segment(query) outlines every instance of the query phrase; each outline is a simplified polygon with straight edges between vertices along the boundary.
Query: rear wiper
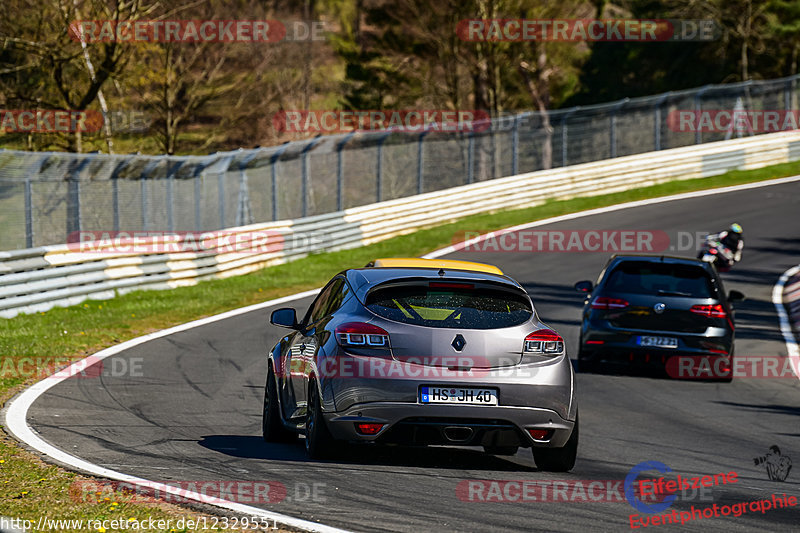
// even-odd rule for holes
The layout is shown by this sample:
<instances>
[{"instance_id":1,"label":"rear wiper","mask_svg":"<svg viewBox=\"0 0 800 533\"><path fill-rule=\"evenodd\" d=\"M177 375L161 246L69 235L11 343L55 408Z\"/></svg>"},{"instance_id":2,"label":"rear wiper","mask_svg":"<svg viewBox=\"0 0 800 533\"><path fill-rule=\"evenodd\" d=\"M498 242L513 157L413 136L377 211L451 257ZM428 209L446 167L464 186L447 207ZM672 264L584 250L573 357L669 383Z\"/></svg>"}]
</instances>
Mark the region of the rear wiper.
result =
<instances>
[{"instance_id":1,"label":"rear wiper","mask_svg":"<svg viewBox=\"0 0 800 533\"><path fill-rule=\"evenodd\" d=\"M688 297L692 295L689 293L675 291L671 291L659 290L657 292L658 295L667 296L671 296Z\"/></svg>"}]
</instances>

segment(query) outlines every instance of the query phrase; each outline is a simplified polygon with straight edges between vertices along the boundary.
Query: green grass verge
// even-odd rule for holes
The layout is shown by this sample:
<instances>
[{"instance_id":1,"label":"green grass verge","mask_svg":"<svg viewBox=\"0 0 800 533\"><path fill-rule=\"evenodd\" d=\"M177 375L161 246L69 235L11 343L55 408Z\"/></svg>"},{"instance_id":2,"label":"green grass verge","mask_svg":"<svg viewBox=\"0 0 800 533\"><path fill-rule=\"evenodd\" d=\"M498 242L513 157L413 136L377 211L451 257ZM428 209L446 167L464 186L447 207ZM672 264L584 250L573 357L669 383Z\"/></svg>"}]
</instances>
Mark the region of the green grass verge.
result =
<instances>
[{"instance_id":1,"label":"green grass verge","mask_svg":"<svg viewBox=\"0 0 800 533\"><path fill-rule=\"evenodd\" d=\"M453 223L441 225L360 248L316 255L242 276L166 291L137 291L106 301L91 301L68 308L57 308L47 312L0 321L0 401L7 401L14 392L35 381L35 377L14 375L24 358L35 365L38 357L46 364L54 358L77 359L111 345L146 333L239 307L321 286L337 272L345 268L362 265L377 257L418 256L452 243L453 236L460 231L489 231L548 217L636 200L800 174L800 161L749 171L735 171L710 178L672 182L645 188L607 195L550 202L533 208L470 216ZM45 464L21 449L3 434L0 444L0 488L1 513L34 520L43 514L77 518L95 518L124 512L136 516L174 516L187 513L177 507L163 506L158 508L121 502L121 506L112 506L110 502L82 503L71 501L68 488L79 476Z\"/></svg>"}]
</instances>

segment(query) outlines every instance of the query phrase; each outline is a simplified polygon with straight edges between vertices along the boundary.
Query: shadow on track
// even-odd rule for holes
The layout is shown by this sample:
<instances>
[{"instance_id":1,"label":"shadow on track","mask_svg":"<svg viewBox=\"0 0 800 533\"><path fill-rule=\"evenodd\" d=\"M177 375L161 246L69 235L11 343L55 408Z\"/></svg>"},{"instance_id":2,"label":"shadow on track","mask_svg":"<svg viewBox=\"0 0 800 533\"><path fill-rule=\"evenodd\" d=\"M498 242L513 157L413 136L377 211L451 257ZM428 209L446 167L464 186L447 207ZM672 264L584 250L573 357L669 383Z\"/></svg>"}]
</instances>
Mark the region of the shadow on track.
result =
<instances>
[{"instance_id":1,"label":"shadow on track","mask_svg":"<svg viewBox=\"0 0 800 533\"><path fill-rule=\"evenodd\" d=\"M402 467L439 468L444 469L502 471L537 471L534 467L484 453L477 449L450 447L415 447L359 444L347 445L346 451L342 453L334 461L315 461L307 458L301 441L287 444L265 443L260 436L244 435L210 435L203 438L197 443L206 448L230 456L244 458L309 463L337 463L345 465L376 465ZM520 453L528 459L531 453L529 449L520 449Z\"/></svg>"}]
</instances>

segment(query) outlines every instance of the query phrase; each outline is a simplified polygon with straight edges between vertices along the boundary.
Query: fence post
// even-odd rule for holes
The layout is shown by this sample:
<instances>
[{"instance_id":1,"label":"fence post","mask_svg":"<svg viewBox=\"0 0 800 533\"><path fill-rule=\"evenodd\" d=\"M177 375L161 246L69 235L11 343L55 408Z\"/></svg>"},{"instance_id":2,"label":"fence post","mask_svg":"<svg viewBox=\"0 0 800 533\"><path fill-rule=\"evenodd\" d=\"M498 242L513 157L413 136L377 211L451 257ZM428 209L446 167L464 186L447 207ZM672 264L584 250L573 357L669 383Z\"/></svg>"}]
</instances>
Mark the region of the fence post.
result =
<instances>
[{"instance_id":1,"label":"fence post","mask_svg":"<svg viewBox=\"0 0 800 533\"><path fill-rule=\"evenodd\" d=\"M580 106L576 106L565 111L561 118L562 139L561 162L563 167L568 166L568 128L567 121L570 115L571 115L581 108Z\"/></svg>"},{"instance_id":2,"label":"fence post","mask_svg":"<svg viewBox=\"0 0 800 533\"><path fill-rule=\"evenodd\" d=\"M25 181L25 218L26 248L33 248L33 218L32 195L32 187L31 178L27 177Z\"/></svg>"},{"instance_id":3,"label":"fence post","mask_svg":"<svg viewBox=\"0 0 800 533\"><path fill-rule=\"evenodd\" d=\"M239 192L236 219L235 225L239 226L252 223L252 215L250 207L248 177L246 173L246 167L254 158L258 156L261 151L260 149L254 149L239 161L238 167L240 171Z\"/></svg>"},{"instance_id":4,"label":"fence post","mask_svg":"<svg viewBox=\"0 0 800 533\"><path fill-rule=\"evenodd\" d=\"M35 238L34 233L32 186L32 182L33 178L40 173L41 169L49 158L49 156L41 155L37 157L35 163L29 168L27 173L24 191L25 213L25 223L26 229L25 231L26 247L29 248L33 247Z\"/></svg>"},{"instance_id":5,"label":"fence post","mask_svg":"<svg viewBox=\"0 0 800 533\"><path fill-rule=\"evenodd\" d=\"M277 178L276 165L282 153L287 149L291 142L287 141L275 151L270 158L271 170L271 193L272 215L272 220L277 222L278 218L277 186Z\"/></svg>"},{"instance_id":6,"label":"fence post","mask_svg":"<svg viewBox=\"0 0 800 533\"><path fill-rule=\"evenodd\" d=\"M355 134L357 132L353 131L345 136L343 140L336 144L337 156L337 211L343 211L344 208L343 203L343 184L344 180L343 171L343 148Z\"/></svg>"},{"instance_id":7,"label":"fence post","mask_svg":"<svg viewBox=\"0 0 800 533\"><path fill-rule=\"evenodd\" d=\"M694 112L695 110L694 118L694 122L696 126L699 124L699 120L701 109L701 99L702 95L712 87L712 85L707 85L702 87L695 93L694 100ZM695 144L702 144L702 133L699 127L695 127Z\"/></svg>"},{"instance_id":8,"label":"fence post","mask_svg":"<svg viewBox=\"0 0 800 533\"><path fill-rule=\"evenodd\" d=\"M512 175L518 175L518 153L519 133L518 128L520 119L522 115L516 115L514 119L512 135Z\"/></svg>"},{"instance_id":9,"label":"fence post","mask_svg":"<svg viewBox=\"0 0 800 533\"><path fill-rule=\"evenodd\" d=\"M609 139L610 149L610 157L613 158L617 157L617 127L616 129L617 121L617 112L629 101L629 97L624 99L614 104L611 110L610 121L610 135Z\"/></svg>"},{"instance_id":10,"label":"fence post","mask_svg":"<svg viewBox=\"0 0 800 533\"><path fill-rule=\"evenodd\" d=\"M198 169L193 177L194 185L194 225L195 231L199 232L202 231L201 208L202 197L201 194L201 182L203 178L203 173L204 167L198 165Z\"/></svg>"},{"instance_id":11,"label":"fence post","mask_svg":"<svg viewBox=\"0 0 800 533\"><path fill-rule=\"evenodd\" d=\"M68 171L69 173L67 180L68 194L67 217L67 239L70 233L76 232L80 232L82 228L82 222L80 184L80 179L79 174L82 170L89 162L90 158L87 155L80 160L75 162Z\"/></svg>"},{"instance_id":12,"label":"fence post","mask_svg":"<svg viewBox=\"0 0 800 533\"><path fill-rule=\"evenodd\" d=\"M183 163L181 160L175 163L172 169L168 171L167 180L167 192L166 196L167 218L167 224L169 233L174 233L174 214L173 212L174 208L173 203L174 193L173 189L174 181L174 176Z\"/></svg>"},{"instance_id":13,"label":"fence post","mask_svg":"<svg viewBox=\"0 0 800 533\"><path fill-rule=\"evenodd\" d=\"M654 151L661 151L661 107L666 100L671 94L671 90L669 92L662 94L655 103L654 112Z\"/></svg>"},{"instance_id":14,"label":"fence post","mask_svg":"<svg viewBox=\"0 0 800 533\"><path fill-rule=\"evenodd\" d=\"M376 194L377 202L380 202L382 198L382 189L383 175L382 160L383 144L387 138L391 134L391 130L382 135L378 141L377 152L377 160L376 183Z\"/></svg>"},{"instance_id":15,"label":"fence post","mask_svg":"<svg viewBox=\"0 0 800 533\"><path fill-rule=\"evenodd\" d=\"M475 147L474 138L474 131L468 131L468 145L467 178L467 184L473 183L474 179L474 151Z\"/></svg>"},{"instance_id":16,"label":"fence post","mask_svg":"<svg viewBox=\"0 0 800 533\"><path fill-rule=\"evenodd\" d=\"M308 216L308 197L310 188L309 185L309 181L307 158L309 151L319 142L324 138L320 135L313 139L304 146L302 150L301 166L302 168L302 216L304 217Z\"/></svg>"},{"instance_id":17,"label":"fence post","mask_svg":"<svg viewBox=\"0 0 800 533\"><path fill-rule=\"evenodd\" d=\"M422 194L424 186L423 180L424 180L423 164L424 158L424 152L423 148L425 136L431 131L429 130L421 133L418 138L418 148L417 153L418 157L417 174L417 194Z\"/></svg>"},{"instance_id":18,"label":"fence post","mask_svg":"<svg viewBox=\"0 0 800 533\"><path fill-rule=\"evenodd\" d=\"M123 169L127 167L133 159L131 157L127 157L118 163L110 177L112 188L112 206L113 228L114 232L120 232L120 217L119 194L119 187L118 178Z\"/></svg>"},{"instance_id":19,"label":"fence post","mask_svg":"<svg viewBox=\"0 0 800 533\"><path fill-rule=\"evenodd\" d=\"M148 213L149 207L147 200L147 184L149 173L159 164L160 159L153 157L149 163L144 167L140 176L141 213L142 221L142 231L148 231L149 221Z\"/></svg>"}]
</instances>

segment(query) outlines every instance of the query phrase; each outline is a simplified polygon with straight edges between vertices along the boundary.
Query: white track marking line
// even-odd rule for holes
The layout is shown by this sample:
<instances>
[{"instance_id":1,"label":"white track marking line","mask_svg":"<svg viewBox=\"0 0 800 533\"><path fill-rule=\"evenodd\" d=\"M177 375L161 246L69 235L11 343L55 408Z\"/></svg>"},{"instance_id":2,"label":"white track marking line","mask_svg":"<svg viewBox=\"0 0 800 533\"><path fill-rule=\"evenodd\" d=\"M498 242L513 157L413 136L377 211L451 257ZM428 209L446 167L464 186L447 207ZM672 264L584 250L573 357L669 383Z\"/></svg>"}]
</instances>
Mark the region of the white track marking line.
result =
<instances>
[{"instance_id":1,"label":"white track marking line","mask_svg":"<svg viewBox=\"0 0 800 533\"><path fill-rule=\"evenodd\" d=\"M51 376L35 384L12 399L4 409L6 427L15 438L56 461L82 471L98 476L146 486L208 504L208 497L198 493L188 493L177 488L118 472L86 461L52 446L36 434L27 424L27 413L31 405L45 392L71 375L87 368L78 361L55 377ZM625 203L545 219L512 227L491 234L495 235L592 215L671 201L705 196L800 181L800 175L761 182L680 194L671 196ZM321 289L315 289L222 313L135 338L88 356L94 358L94 363L145 342L235 316L314 295ZM233 502L221 500L212 505L246 515L262 517L292 527L311 532L330 533L340 533L344 530ZM463 249L466 243L462 242L426 254L422 258L435 258ZM787 337L784 330L788 349L797 357L797 345L792 336ZM469 241L478 243L489 235L485 235ZM782 330L785 313L780 306Z\"/></svg>"},{"instance_id":2,"label":"white track marking line","mask_svg":"<svg viewBox=\"0 0 800 533\"><path fill-rule=\"evenodd\" d=\"M626 209L679 200L695 198L712 195L751 189L800 181L800 176L790 177L713 189L697 191L650 199L636 201L567 214L518 225L495 231L458 243L431 252L421 257L433 259L462 250L468 244L476 244L489 238L526 229L574 219Z\"/></svg>"},{"instance_id":3,"label":"white track marking line","mask_svg":"<svg viewBox=\"0 0 800 533\"><path fill-rule=\"evenodd\" d=\"M784 288L789 279L800 271L800 265L797 265L784 272L774 286L772 293L772 301L776 309L778 315L780 327L787 349L789 358L794 372L796 376L800 377L800 350L796 339L793 334L791 322L787 312L784 306L783 297Z\"/></svg>"}]
</instances>

